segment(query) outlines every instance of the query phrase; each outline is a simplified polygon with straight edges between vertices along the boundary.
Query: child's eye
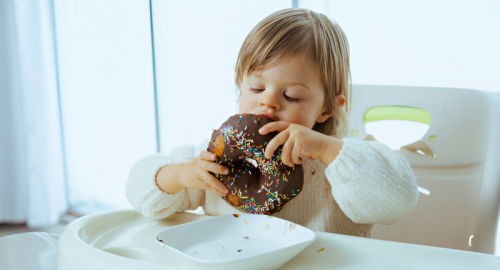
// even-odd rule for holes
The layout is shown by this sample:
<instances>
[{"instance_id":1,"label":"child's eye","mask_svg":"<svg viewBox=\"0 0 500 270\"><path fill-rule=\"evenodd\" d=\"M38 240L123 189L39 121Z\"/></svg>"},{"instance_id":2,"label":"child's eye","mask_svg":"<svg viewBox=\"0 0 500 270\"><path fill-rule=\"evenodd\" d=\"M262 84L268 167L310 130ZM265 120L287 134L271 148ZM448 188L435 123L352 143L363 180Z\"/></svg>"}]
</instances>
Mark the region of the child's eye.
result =
<instances>
[{"instance_id":1,"label":"child's eye","mask_svg":"<svg viewBox=\"0 0 500 270\"><path fill-rule=\"evenodd\" d=\"M264 89L260 89L252 88L251 89L256 92L260 92L264 91Z\"/></svg>"},{"instance_id":2,"label":"child's eye","mask_svg":"<svg viewBox=\"0 0 500 270\"><path fill-rule=\"evenodd\" d=\"M285 94L284 95L286 100L293 102L297 102L300 101L300 98L294 98L290 97Z\"/></svg>"}]
</instances>

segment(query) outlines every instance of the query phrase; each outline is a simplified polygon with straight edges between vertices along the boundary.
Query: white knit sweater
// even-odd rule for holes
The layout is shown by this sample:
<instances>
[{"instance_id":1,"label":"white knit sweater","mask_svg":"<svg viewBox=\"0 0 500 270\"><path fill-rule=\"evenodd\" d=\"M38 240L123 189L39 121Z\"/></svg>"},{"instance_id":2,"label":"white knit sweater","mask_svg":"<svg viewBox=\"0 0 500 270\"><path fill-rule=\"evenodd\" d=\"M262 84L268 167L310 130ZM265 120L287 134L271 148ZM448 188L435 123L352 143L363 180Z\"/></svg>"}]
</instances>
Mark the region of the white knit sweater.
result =
<instances>
[{"instance_id":1,"label":"white knit sweater","mask_svg":"<svg viewBox=\"0 0 500 270\"><path fill-rule=\"evenodd\" d=\"M326 166L319 160L303 158L304 178L304 185L300 194L285 205L281 211L272 215L290 221L317 231L330 232L369 237L373 224L392 224L413 210L417 204L418 198L416 179L407 161L400 155L384 144L373 141L363 141L352 139L343 139L344 143L340 153L332 163ZM128 199L135 209L144 216L156 218L163 218L181 210L193 210L202 205L207 215L219 215L240 212L228 204L217 194L201 189L184 189L175 194L168 194L160 190L155 183L155 174L164 165L188 162L208 148L208 140L197 147L190 145L174 149L170 155L158 154L147 156L140 160L132 167L127 184L126 193Z\"/></svg>"}]
</instances>

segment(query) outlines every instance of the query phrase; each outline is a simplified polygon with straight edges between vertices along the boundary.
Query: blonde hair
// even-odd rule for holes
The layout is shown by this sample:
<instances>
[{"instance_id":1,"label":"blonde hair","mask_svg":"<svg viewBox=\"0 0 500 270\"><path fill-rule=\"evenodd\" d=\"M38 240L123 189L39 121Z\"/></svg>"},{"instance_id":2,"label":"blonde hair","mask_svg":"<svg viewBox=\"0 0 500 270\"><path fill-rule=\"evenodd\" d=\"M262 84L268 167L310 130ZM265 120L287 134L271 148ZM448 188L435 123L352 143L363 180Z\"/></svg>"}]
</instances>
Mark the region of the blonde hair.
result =
<instances>
[{"instance_id":1,"label":"blonde hair","mask_svg":"<svg viewBox=\"0 0 500 270\"><path fill-rule=\"evenodd\" d=\"M253 28L244 41L239 53L236 65L236 84L241 90L241 84L244 76L263 67L276 62L283 57L293 56L305 53L312 61L320 75L325 94L325 102L326 108L331 109L334 114L324 122L315 124L313 130L339 138L345 136L348 131L348 119L349 107L352 89L350 83L351 76L350 72L348 43L344 33L338 25L333 23L323 14L300 8L292 8L276 12L266 17ZM344 95L346 99L345 109L335 102L335 95Z\"/></svg>"}]
</instances>

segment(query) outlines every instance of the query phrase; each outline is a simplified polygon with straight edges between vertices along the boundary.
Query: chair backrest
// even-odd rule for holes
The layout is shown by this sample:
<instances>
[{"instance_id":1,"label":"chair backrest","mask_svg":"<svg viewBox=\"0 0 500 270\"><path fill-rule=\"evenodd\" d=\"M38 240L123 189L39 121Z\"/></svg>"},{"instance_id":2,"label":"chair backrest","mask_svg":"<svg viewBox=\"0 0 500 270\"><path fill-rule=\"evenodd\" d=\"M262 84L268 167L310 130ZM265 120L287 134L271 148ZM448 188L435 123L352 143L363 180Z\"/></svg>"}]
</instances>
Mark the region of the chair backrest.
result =
<instances>
[{"instance_id":1,"label":"chair backrest","mask_svg":"<svg viewBox=\"0 0 500 270\"><path fill-rule=\"evenodd\" d=\"M420 194L417 208L397 223L388 226L374 225L373 238L457 249L482 251L492 253L491 241L484 247L473 247L471 238L487 231L477 232L478 218L485 215L480 213L480 203L498 211L498 193L491 195L488 201L480 201L481 193L488 192L482 189L487 157L491 158L492 149L488 157L488 146L494 138L490 138L492 119L498 119L492 109L492 100L500 102L497 94L494 99L490 96L497 93L466 89L425 87L354 85L348 137L360 139L370 138L365 130L366 112L373 107L388 106L414 107L427 110L431 118L426 120L429 125L427 133L417 142L403 149L394 150L407 159L416 176L418 185L430 191L428 196ZM490 221L489 232L481 238L494 237L490 231L495 231L498 214ZM404 119L409 116L398 115L398 110L394 111L393 119ZM498 170L498 166L490 164L488 170ZM498 187L497 178L490 181L497 181L491 186ZM493 177L498 174L487 172Z\"/></svg>"}]
</instances>

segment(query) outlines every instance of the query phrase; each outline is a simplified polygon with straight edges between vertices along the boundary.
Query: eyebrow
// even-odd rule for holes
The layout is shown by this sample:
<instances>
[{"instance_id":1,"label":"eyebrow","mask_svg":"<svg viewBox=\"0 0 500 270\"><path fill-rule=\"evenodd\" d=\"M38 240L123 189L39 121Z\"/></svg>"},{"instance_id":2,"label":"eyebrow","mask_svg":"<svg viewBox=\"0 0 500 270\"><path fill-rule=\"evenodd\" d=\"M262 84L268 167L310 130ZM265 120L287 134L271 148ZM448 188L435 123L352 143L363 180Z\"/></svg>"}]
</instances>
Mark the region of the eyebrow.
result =
<instances>
[{"instance_id":1,"label":"eyebrow","mask_svg":"<svg viewBox=\"0 0 500 270\"><path fill-rule=\"evenodd\" d=\"M281 82L284 84L289 86L298 85L303 87L309 90L311 89L306 85L302 83L296 82ZM263 79L265 78L260 75L256 74L252 74L251 76L254 76L261 79Z\"/></svg>"}]
</instances>

